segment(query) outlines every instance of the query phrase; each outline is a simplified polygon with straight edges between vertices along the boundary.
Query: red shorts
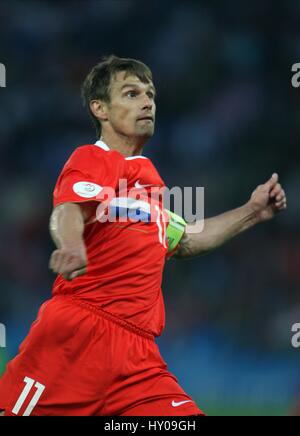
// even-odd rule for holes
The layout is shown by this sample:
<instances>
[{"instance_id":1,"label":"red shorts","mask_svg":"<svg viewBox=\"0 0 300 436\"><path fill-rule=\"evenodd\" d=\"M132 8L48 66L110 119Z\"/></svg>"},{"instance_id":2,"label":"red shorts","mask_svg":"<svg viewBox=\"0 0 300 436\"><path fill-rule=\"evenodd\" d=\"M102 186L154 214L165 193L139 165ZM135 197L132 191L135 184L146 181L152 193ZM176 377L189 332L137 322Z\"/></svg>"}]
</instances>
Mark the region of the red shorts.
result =
<instances>
[{"instance_id":1,"label":"red shorts","mask_svg":"<svg viewBox=\"0 0 300 436\"><path fill-rule=\"evenodd\" d=\"M201 411L194 402L182 389L173 375L168 372L167 367L159 352L153 337L140 329L101 310L69 296L60 296L53 298L42 305L27 337L22 344L18 355L8 365L5 373L0 381L0 410L5 410L5 415L65 416L175 416L202 415Z\"/></svg>"}]
</instances>

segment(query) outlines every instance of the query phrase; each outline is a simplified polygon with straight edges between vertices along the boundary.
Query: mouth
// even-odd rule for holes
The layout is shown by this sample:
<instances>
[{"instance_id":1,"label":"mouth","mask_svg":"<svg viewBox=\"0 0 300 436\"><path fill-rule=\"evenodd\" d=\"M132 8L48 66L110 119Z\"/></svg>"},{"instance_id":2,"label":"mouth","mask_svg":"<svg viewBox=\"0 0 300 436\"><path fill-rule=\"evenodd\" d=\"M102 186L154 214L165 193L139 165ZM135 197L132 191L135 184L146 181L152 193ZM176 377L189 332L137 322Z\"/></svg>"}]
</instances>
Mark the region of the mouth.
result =
<instances>
[{"instance_id":1,"label":"mouth","mask_svg":"<svg viewBox=\"0 0 300 436\"><path fill-rule=\"evenodd\" d=\"M146 116L144 117L138 118L138 121L149 121L154 122L154 118L151 116Z\"/></svg>"}]
</instances>

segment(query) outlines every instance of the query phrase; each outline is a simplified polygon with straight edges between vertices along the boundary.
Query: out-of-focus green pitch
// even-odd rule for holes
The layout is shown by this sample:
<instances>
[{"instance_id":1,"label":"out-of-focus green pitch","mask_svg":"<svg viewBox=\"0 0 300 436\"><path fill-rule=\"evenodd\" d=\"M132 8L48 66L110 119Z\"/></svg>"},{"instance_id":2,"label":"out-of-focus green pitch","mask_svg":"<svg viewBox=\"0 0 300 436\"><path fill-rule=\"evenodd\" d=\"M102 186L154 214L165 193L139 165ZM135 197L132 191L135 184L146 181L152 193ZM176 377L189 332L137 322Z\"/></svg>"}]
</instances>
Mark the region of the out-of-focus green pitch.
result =
<instances>
[{"instance_id":1,"label":"out-of-focus green pitch","mask_svg":"<svg viewBox=\"0 0 300 436\"><path fill-rule=\"evenodd\" d=\"M274 406L269 407L266 405L262 407L256 406L258 407L252 406L250 407L246 405L235 405L228 406L220 404L208 404L204 405L204 412L209 416L286 416L290 415L293 408L292 404L279 408L274 408Z\"/></svg>"},{"instance_id":2,"label":"out-of-focus green pitch","mask_svg":"<svg viewBox=\"0 0 300 436\"><path fill-rule=\"evenodd\" d=\"M211 400L194 396L197 404L204 412L208 416L292 416L295 409L295 405L294 400L288 400L286 399L279 403L269 403L258 398L257 404L254 399L247 401L247 398L239 398L232 397L228 399L220 397L220 401Z\"/></svg>"},{"instance_id":3,"label":"out-of-focus green pitch","mask_svg":"<svg viewBox=\"0 0 300 436\"><path fill-rule=\"evenodd\" d=\"M0 348L0 377L4 371L7 359L6 355L5 350L4 348Z\"/></svg>"}]
</instances>

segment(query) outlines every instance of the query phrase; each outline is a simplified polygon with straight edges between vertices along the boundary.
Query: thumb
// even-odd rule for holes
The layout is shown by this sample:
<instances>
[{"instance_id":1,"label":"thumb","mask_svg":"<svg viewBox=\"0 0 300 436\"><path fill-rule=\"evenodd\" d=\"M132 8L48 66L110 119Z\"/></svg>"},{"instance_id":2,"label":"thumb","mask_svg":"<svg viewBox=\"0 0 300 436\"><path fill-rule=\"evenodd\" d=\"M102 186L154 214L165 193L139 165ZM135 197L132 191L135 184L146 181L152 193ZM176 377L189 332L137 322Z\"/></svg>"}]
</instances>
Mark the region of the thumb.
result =
<instances>
[{"instance_id":1,"label":"thumb","mask_svg":"<svg viewBox=\"0 0 300 436\"><path fill-rule=\"evenodd\" d=\"M271 177L265 184L265 186L268 191L269 192L273 189L278 182L279 178L278 174L276 173L274 173Z\"/></svg>"},{"instance_id":2,"label":"thumb","mask_svg":"<svg viewBox=\"0 0 300 436\"><path fill-rule=\"evenodd\" d=\"M69 275L68 280L72 280L86 273L86 267L83 268L73 272Z\"/></svg>"}]
</instances>

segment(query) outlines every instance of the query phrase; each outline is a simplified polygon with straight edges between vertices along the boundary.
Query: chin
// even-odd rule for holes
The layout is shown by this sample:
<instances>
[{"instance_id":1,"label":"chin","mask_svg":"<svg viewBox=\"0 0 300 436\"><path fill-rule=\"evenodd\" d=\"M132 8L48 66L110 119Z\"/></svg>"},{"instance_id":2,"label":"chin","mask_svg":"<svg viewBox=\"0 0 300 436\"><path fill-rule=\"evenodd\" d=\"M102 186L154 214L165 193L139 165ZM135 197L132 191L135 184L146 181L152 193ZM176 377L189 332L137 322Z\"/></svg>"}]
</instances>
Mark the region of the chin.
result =
<instances>
[{"instance_id":1,"label":"chin","mask_svg":"<svg viewBox=\"0 0 300 436\"><path fill-rule=\"evenodd\" d=\"M152 137L154 133L154 129L152 126L151 128L145 129L140 130L138 133L139 136L146 138L148 138L148 139Z\"/></svg>"}]
</instances>

